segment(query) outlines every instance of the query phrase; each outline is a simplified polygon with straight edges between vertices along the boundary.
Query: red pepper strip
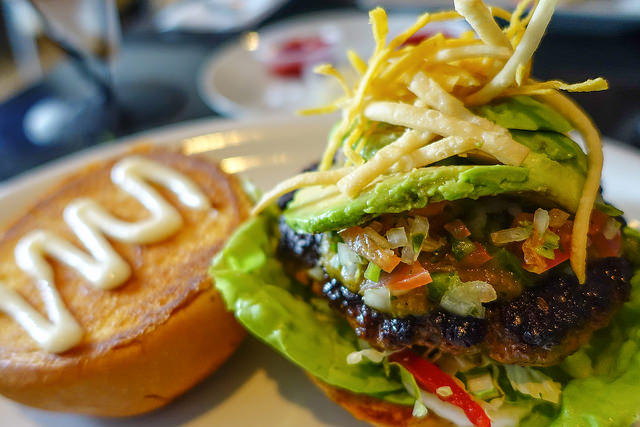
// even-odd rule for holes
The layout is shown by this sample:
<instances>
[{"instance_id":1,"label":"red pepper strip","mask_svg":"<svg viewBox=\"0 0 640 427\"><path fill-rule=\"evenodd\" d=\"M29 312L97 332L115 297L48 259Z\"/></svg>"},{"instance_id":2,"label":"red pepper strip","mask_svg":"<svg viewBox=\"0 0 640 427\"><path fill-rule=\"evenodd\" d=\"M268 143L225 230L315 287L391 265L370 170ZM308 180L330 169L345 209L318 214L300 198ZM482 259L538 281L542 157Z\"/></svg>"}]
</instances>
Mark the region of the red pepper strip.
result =
<instances>
[{"instance_id":1,"label":"red pepper strip","mask_svg":"<svg viewBox=\"0 0 640 427\"><path fill-rule=\"evenodd\" d=\"M447 374L441 370L435 365L418 356L409 349L406 349L388 356L390 361L399 363L409 371L413 375L420 387L429 392L436 395L441 400L454 405L462 409L468 418L470 422L479 427L491 427L491 420L481 406ZM437 393L437 389L441 387L451 387L452 395L444 397Z\"/></svg>"}]
</instances>

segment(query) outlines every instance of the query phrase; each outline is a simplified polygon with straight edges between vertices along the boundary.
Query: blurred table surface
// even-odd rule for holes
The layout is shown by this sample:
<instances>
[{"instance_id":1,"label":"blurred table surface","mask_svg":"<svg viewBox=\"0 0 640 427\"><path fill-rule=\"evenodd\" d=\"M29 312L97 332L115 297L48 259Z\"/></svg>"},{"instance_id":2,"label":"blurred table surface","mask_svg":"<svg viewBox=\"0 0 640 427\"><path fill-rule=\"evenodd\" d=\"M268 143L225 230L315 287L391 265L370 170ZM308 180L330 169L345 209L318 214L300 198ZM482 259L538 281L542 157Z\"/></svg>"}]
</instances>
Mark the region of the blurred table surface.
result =
<instances>
[{"instance_id":1,"label":"blurred table surface","mask_svg":"<svg viewBox=\"0 0 640 427\"><path fill-rule=\"evenodd\" d=\"M130 116L126 126L115 126L84 140L72 141L54 146L35 146L27 140L22 127L22 122L25 112L36 101L52 94L75 95L89 86L71 64L63 62L46 75L42 81L23 90L0 104L0 182L48 161L82 148L153 127L206 117L217 117L217 113L210 110L198 96L196 81L198 70L203 61L225 42L237 37L239 33L212 34L156 33L147 18L124 24L125 29L118 66L123 72L116 72L117 84L124 84L128 81L141 81L170 88L171 101L175 107L171 113L156 122ZM543 79L560 79L571 83L600 75L609 80L610 90L598 93L578 94L574 96L592 116L604 135L640 147L640 21L617 28L615 20L595 19L592 23L575 18L555 18L536 55L534 63L534 75ZM289 2L257 28L300 14L329 9L356 10L354 3L348 0L295 0Z\"/></svg>"}]
</instances>

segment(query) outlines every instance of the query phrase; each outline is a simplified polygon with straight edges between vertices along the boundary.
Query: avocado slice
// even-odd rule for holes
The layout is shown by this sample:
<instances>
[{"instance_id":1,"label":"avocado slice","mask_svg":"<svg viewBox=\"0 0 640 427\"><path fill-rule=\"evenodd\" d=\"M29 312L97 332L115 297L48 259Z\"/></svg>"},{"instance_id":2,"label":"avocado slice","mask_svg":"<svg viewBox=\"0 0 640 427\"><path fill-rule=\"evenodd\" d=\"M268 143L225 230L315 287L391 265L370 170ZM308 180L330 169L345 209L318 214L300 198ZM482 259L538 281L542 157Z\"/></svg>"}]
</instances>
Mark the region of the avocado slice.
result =
<instances>
[{"instance_id":1,"label":"avocado slice","mask_svg":"<svg viewBox=\"0 0 640 427\"><path fill-rule=\"evenodd\" d=\"M588 161L586 155L578 145L568 137L560 133L547 131L536 131L516 130L510 129L509 132L514 140L526 146L533 152L544 154L549 158L560 163L564 166L570 167L583 174L586 174Z\"/></svg>"},{"instance_id":2,"label":"avocado slice","mask_svg":"<svg viewBox=\"0 0 640 427\"><path fill-rule=\"evenodd\" d=\"M508 129L515 140L528 147L531 151L521 166L460 164L469 161L455 157L428 168L419 168L407 173L385 176L373 183L352 200L340 193L335 185L309 187L298 191L284 213L287 223L298 232L315 233L341 229L361 223L367 219L385 213L395 213L425 206L429 203L445 200L451 201L465 198L476 199L481 197L505 194L525 194L545 199L573 212L577 207L587 169L587 158L579 146L564 134L572 129L570 123L555 110L528 96L518 96L499 100L476 108L474 112ZM403 129L379 123L366 137L366 143L362 144L361 154L367 161L379 149L395 140L401 133Z\"/></svg>"},{"instance_id":3,"label":"avocado slice","mask_svg":"<svg viewBox=\"0 0 640 427\"><path fill-rule=\"evenodd\" d=\"M356 197L351 199L341 193L335 185L309 187L299 190L284 212L286 222L298 232L315 233L341 229L361 223L367 219L385 213L395 213L423 207L430 203L445 200L451 201L466 198L475 199L503 194L521 194L534 193L570 211L575 211L584 181L584 175L570 166L566 166L542 154L531 152L520 167L504 165L470 165L444 166L415 169L407 173L385 176L372 184Z\"/></svg>"},{"instance_id":4,"label":"avocado slice","mask_svg":"<svg viewBox=\"0 0 640 427\"><path fill-rule=\"evenodd\" d=\"M569 121L562 115L547 105L528 96L514 96L516 97L501 98L484 105L475 108L474 113L478 114L505 128L510 129L534 131L552 131L560 133L566 133L573 129Z\"/></svg>"}]
</instances>

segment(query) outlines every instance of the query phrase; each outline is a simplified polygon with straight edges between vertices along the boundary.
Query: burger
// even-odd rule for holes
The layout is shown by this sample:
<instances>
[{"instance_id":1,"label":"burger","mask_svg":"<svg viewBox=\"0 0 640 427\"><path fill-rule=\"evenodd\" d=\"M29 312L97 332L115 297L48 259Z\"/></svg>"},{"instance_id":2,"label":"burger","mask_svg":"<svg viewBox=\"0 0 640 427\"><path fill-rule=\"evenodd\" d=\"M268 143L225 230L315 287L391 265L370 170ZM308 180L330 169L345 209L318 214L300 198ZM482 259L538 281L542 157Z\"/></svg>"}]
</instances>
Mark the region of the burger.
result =
<instances>
[{"instance_id":1,"label":"burger","mask_svg":"<svg viewBox=\"0 0 640 427\"><path fill-rule=\"evenodd\" d=\"M370 13L376 48L367 62L350 51L349 58L360 78L352 88L332 66L321 66L317 71L339 78L346 94L318 113L342 109L342 118L331 132L326 150L318 166L279 184L256 203L253 218L241 227L214 261L211 272L228 308L244 327L305 370L328 395L358 417L378 425L630 425L640 416L640 301L636 296L640 282L640 233L626 226L621 211L605 202L599 190L603 156L599 135L585 113L558 91L603 90L608 85L600 78L573 85L557 81L540 82L530 77L531 59L553 14L555 0L541 0L525 15L526 0L511 13L470 0L454 1L456 10L421 15L413 26L387 42L386 12L379 8ZM430 22L457 19L464 17L472 29L456 39L437 34L409 44L410 37ZM495 17L509 23L501 29Z\"/></svg>"}]
</instances>

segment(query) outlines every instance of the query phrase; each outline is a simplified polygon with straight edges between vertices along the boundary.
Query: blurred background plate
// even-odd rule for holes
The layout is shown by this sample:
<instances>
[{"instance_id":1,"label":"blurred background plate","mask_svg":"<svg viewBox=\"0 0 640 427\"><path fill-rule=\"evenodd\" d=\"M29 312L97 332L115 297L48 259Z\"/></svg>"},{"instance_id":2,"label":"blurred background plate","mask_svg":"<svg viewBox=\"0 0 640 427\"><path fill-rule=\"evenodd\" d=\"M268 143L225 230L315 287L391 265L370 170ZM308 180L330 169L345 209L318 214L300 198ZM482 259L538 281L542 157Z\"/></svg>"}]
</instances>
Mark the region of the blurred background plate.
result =
<instances>
[{"instance_id":1,"label":"blurred background plate","mask_svg":"<svg viewBox=\"0 0 640 427\"><path fill-rule=\"evenodd\" d=\"M247 28L257 24L286 4L289 0L187 0L171 3L158 12L154 18L154 25L161 31L221 32L234 31Z\"/></svg>"},{"instance_id":2,"label":"blurred background plate","mask_svg":"<svg viewBox=\"0 0 640 427\"><path fill-rule=\"evenodd\" d=\"M214 53L203 63L198 76L199 93L204 102L215 111L229 116L242 117L295 111L326 104L342 93L334 79L317 75L312 72L313 65L322 62L332 62L350 81L354 76L347 62L346 52L348 48L355 51L365 60L371 55L374 45L367 14L355 12L326 12L302 16L280 22L258 31L245 34ZM389 29L392 36L397 34L414 22L417 14L406 13L389 15ZM461 21L428 24L427 31L444 33L456 36L468 27ZM281 53L293 44L306 44L314 44L307 53L300 56L298 67L285 57L286 53L280 55L280 62L276 64L279 48Z\"/></svg>"}]
</instances>

